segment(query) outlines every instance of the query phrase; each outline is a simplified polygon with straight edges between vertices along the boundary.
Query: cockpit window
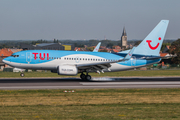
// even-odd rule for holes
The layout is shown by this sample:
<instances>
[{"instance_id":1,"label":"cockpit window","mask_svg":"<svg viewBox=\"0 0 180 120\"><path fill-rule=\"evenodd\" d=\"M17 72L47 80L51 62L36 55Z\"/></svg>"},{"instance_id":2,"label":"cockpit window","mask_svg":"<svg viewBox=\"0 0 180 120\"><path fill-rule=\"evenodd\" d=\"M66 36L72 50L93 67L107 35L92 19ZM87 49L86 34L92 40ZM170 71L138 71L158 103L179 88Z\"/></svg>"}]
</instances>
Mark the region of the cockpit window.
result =
<instances>
[{"instance_id":1,"label":"cockpit window","mask_svg":"<svg viewBox=\"0 0 180 120\"><path fill-rule=\"evenodd\" d=\"M19 57L19 55L10 55L13 57Z\"/></svg>"}]
</instances>

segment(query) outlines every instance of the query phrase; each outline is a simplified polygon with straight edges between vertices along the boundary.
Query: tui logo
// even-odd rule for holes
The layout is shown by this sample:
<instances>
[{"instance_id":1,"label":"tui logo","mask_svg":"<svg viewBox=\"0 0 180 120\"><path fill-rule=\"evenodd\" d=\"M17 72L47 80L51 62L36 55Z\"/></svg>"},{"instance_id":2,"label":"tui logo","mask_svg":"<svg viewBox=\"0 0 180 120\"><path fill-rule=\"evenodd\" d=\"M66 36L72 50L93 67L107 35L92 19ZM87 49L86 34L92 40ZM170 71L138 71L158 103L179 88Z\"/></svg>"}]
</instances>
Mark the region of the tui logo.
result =
<instances>
[{"instance_id":1,"label":"tui logo","mask_svg":"<svg viewBox=\"0 0 180 120\"><path fill-rule=\"evenodd\" d=\"M32 53L34 55L34 58L36 60L38 54L39 54L39 57L41 60L45 60L45 57L47 58L47 60L49 60L49 53L46 54L45 53L43 53L43 58L41 53ZM46 56L47 56L47 57Z\"/></svg>"},{"instance_id":2,"label":"tui logo","mask_svg":"<svg viewBox=\"0 0 180 120\"><path fill-rule=\"evenodd\" d=\"M154 50L158 48L159 47L159 43L157 43L157 45L153 47L154 46L151 46L150 42L151 44L152 40L146 40L146 42L147 42L150 49ZM158 40L161 40L161 37L159 37Z\"/></svg>"}]
</instances>

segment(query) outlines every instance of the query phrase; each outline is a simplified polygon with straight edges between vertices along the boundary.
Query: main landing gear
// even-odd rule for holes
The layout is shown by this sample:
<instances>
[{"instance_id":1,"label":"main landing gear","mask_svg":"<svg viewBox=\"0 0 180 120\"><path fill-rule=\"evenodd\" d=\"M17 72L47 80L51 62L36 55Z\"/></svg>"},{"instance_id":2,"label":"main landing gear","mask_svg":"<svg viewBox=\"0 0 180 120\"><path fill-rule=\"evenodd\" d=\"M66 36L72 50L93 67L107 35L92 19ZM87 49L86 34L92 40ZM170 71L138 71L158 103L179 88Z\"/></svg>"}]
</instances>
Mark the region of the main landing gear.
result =
<instances>
[{"instance_id":1,"label":"main landing gear","mask_svg":"<svg viewBox=\"0 0 180 120\"><path fill-rule=\"evenodd\" d=\"M21 73L20 76L23 77L25 76L24 73Z\"/></svg>"},{"instance_id":2,"label":"main landing gear","mask_svg":"<svg viewBox=\"0 0 180 120\"><path fill-rule=\"evenodd\" d=\"M87 72L86 76L83 72L80 76L80 77L82 80L86 80L90 81L91 80L91 76L90 75L89 76Z\"/></svg>"}]
</instances>

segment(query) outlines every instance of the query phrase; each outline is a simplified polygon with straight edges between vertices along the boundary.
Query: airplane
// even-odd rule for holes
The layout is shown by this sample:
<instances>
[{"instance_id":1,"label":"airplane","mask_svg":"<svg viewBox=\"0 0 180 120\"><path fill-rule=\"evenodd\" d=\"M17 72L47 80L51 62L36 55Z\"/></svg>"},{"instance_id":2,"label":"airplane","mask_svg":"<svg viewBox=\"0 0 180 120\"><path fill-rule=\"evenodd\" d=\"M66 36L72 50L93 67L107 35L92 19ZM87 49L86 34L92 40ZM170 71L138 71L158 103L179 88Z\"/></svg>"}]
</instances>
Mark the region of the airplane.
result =
<instances>
[{"instance_id":1,"label":"airplane","mask_svg":"<svg viewBox=\"0 0 180 120\"><path fill-rule=\"evenodd\" d=\"M14 53L10 56L4 59L3 60L4 63L9 65L10 66L18 68L28 69L45 70L51 70L51 72L56 73L59 75L72 75L70 76L76 75L81 72L80 78L83 80L90 80L92 79L90 75L88 73L94 72L98 73L103 72L101 73L108 72L121 71L128 70L157 63L160 62L161 58L162 58L159 54L164 38L167 28L169 21L170 20L161 20L158 24L148 35L137 47L134 47L130 50L116 53L100 52L75 51L48 50L27 50ZM21 76L24 76L24 73L21 73Z\"/></svg>"}]
</instances>

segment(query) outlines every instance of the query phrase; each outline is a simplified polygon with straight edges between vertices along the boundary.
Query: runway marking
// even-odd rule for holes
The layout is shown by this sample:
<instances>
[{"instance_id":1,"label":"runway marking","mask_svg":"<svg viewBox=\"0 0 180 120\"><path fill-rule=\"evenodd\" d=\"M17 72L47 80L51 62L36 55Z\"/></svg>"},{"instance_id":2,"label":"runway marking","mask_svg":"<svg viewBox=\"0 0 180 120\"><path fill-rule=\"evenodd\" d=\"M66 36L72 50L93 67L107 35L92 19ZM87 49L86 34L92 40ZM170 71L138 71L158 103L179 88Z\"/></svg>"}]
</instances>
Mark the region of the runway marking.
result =
<instances>
[{"instance_id":1,"label":"runway marking","mask_svg":"<svg viewBox=\"0 0 180 120\"><path fill-rule=\"evenodd\" d=\"M174 85L180 84L180 82L93 82L95 83L89 82L80 82L80 84L85 85L169 85L176 84Z\"/></svg>"},{"instance_id":2,"label":"runway marking","mask_svg":"<svg viewBox=\"0 0 180 120\"><path fill-rule=\"evenodd\" d=\"M80 88L78 89L85 88L169 88L174 87L172 88L176 87L179 88L180 86L180 85L135 85L137 86L129 85L124 85L122 86L23 86L23 87L21 86L17 87L19 86L13 87L0 87L0 89L76 89Z\"/></svg>"},{"instance_id":3,"label":"runway marking","mask_svg":"<svg viewBox=\"0 0 180 120\"><path fill-rule=\"evenodd\" d=\"M72 89L91 89L98 88L96 89L108 88L106 89L112 88L110 89L117 88L121 89L128 88L171 88L180 88L180 77L170 77L169 79L165 79L163 82L163 79L157 80L159 79L155 79L155 82L154 80L141 78L132 77L130 80L126 78L124 78L124 80L120 78L111 78L114 79L118 80L116 81L102 81L90 82L80 81L78 78L75 82L73 77L72 81L71 79L63 78L64 79L52 78L54 79L47 78L45 79L41 78L36 80L36 79L31 78L26 80L26 78L20 79L12 79L14 78L8 79L0 79L1 83L0 87L1 91L2 89L6 90L11 89L9 90L17 89L15 90L22 89L26 90L30 89L31 90L36 89L34 90L41 89ZM167 77L158 77L161 78L169 78ZM51 80L55 80L51 82L50 83ZM68 82L65 81L68 80ZM177 79L172 79L175 78Z\"/></svg>"}]
</instances>

